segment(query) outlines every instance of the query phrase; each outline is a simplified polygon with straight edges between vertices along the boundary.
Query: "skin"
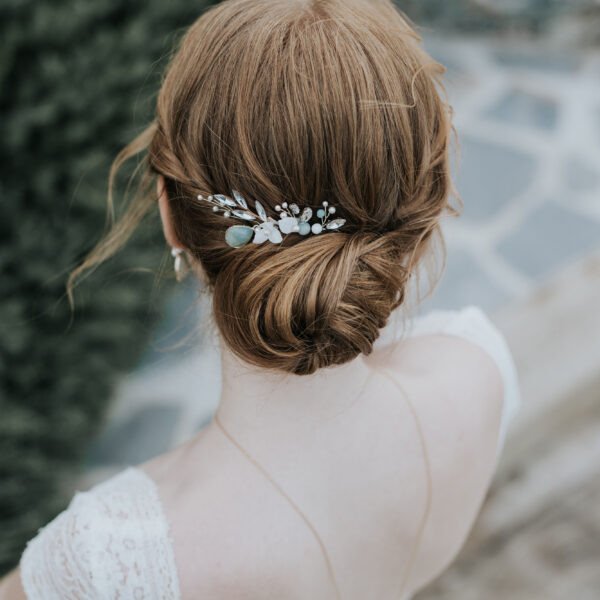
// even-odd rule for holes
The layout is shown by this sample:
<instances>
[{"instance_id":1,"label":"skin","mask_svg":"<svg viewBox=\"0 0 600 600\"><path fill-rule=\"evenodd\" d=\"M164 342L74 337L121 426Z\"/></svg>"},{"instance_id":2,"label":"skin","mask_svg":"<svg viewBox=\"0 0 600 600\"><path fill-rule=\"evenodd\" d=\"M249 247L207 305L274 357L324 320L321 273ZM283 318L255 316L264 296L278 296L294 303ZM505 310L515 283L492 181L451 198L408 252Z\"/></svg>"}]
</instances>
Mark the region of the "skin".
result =
<instances>
[{"instance_id":1,"label":"skin","mask_svg":"<svg viewBox=\"0 0 600 600\"><path fill-rule=\"evenodd\" d=\"M399 598L399 592L412 593L436 577L451 562L462 545L481 506L495 467L503 391L499 371L484 351L461 339L442 335L426 335L378 347L371 355L304 377L272 373L242 363L230 350L221 346L223 386L217 414L225 427L303 511L324 541L342 598ZM321 548L306 523L248 458L212 422L188 442L139 466L156 482L165 514L170 524L182 598L264 599L327 599L335 597ZM181 248L171 226L167 199L159 177L158 186L160 211L167 244ZM17 569L0 583L0 599L25 599ZM427 503L427 481L420 429L427 448L433 494L419 547L415 546ZM409 573L403 568L413 560ZM380 371L391 373L391 380Z\"/></svg>"}]
</instances>

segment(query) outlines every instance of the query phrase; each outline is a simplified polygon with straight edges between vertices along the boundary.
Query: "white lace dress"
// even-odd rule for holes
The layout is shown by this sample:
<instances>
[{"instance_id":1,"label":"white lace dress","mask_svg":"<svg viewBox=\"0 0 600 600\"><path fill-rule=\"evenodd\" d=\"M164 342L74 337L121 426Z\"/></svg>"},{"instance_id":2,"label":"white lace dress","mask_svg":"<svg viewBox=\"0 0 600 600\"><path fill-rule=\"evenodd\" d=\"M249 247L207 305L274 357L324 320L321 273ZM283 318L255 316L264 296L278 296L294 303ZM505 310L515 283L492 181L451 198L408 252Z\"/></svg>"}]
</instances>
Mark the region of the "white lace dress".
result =
<instances>
[{"instance_id":1,"label":"white lace dress","mask_svg":"<svg viewBox=\"0 0 600 600\"><path fill-rule=\"evenodd\" d=\"M67 508L28 542L20 562L22 583L28 600L177 600L181 598L172 541L169 535L169 528L155 484L142 470L131 467L86 492L77 492ZM498 451L499 455L504 443L507 427L520 406L519 391L516 370L504 338L482 311L474 306L458 311L434 311L413 321L408 336L414 336L438 333L462 337L483 348L496 363L504 381L504 404ZM392 330L386 327L381 344Z\"/></svg>"}]
</instances>

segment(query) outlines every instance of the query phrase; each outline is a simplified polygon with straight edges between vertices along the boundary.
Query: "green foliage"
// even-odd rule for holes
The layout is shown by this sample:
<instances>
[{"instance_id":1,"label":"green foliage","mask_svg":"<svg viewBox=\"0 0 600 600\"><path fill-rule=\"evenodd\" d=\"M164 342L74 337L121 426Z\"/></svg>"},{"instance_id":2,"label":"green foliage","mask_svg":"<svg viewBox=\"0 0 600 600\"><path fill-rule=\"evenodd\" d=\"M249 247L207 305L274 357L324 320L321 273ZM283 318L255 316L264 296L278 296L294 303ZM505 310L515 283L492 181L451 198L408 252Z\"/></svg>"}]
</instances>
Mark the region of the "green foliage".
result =
<instances>
[{"instance_id":1,"label":"green foliage","mask_svg":"<svg viewBox=\"0 0 600 600\"><path fill-rule=\"evenodd\" d=\"M0 574L16 564L28 538L65 506L64 483L74 474L91 437L98 430L117 375L133 367L143 350L170 287L155 287L155 275L165 248L156 213L146 220L124 250L93 274L76 293L76 310L73 320L63 291L67 274L101 237L104 228L108 169L114 155L144 127L153 115L153 103L167 55L181 32L202 12L208 1L115 0L54 0L50 2L7 0L0 4L0 126L0 532ZM124 177L116 191L124 191Z\"/></svg>"}]
</instances>

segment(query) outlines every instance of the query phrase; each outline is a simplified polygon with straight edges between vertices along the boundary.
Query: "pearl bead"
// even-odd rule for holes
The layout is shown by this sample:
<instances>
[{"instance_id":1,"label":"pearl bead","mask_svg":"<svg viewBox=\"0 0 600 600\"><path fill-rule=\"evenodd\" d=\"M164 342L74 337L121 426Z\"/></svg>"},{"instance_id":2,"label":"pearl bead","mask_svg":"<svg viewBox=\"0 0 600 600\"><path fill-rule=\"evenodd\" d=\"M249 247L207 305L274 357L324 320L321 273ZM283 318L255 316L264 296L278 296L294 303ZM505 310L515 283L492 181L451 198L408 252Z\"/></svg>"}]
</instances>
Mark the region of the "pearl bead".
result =
<instances>
[{"instance_id":1,"label":"pearl bead","mask_svg":"<svg viewBox=\"0 0 600 600\"><path fill-rule=\"evenodd\" d=\"M213 206L212 208L213 212L216 212L220 209L216 206Z\"/></svg>"},{"instance_id":2,"label":"pearl bead","mask_svg":"<svg viewBox=\"0 0 600 600\"><path fill-rule=\"evenodd\" d=\"M230 211L225 211L224 214L225 217L230 217L231 215Z\"/></svg>"},{"instance_id":3,"label":"pearl bead","mask_svg":"<svg viewBox=\"0 0 600 600\"><path fill-rule=\"evenodd\" d=\"M276 211L280 211L281 210L281 206L280 205L276 205L275 208Z\"/></svg>"},{"instance_id":4,"label":"pearl bead","mask_svg":"<svg viewBox=\"0 0 600 600\"><path fill-rule=\"evenodd\" d=\"M328 206L328 202L327 201L323 201L322 204L325 208L326 207Z\"/></svg>"},{"instance_id":5,"label":"pearl bead","mask_svg":"<svg viewBox=\"0 0 600 600\"><path fill-rule=\"evenodd\" d=\"M311 228L313 234L320 234L322 231L322 225L318 223L314 223Z\"/></svg>"},{"instance_id":6,"label":"pearl bead","mask_svg":"<svg viewBox=\"0 0 600 600\"><path fill-rule=\"evenodd\" d=\"M331 214L335 213L336 210L335 207L329 207L329 213Z\"/></svg>"},{"instance_id":7,"label":"pearl bead","mask_svg":"<svg viewBox=\"0 0 600 600\"><path fill-rule=\"evenodd\" d=\"M203 196L202 195L198 195L197 198L199 200L204 200Z\"/></svg>"},{"instance_id":8,"label":"pearl bead","mask_svg":"<svg viewBox=\"0 0 600 600\"><path fill-rule=\"evenodd\" d=\"M288 204L289 203L286 202L282 203L282 205L285 209L286 208L288 207Z\"/></svg>"}]
</instances>

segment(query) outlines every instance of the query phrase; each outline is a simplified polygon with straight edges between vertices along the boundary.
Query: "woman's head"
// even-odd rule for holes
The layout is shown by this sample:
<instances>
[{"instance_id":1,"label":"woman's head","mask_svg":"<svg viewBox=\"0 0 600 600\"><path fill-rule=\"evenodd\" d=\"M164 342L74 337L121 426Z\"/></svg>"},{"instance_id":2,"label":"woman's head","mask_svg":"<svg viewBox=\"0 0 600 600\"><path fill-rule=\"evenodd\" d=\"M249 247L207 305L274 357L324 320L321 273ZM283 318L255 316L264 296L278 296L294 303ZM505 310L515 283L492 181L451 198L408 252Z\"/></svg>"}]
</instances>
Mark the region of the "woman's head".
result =
<instances>
[{"instance_id":1,"label":"woman's head","mask_svg":"<svg viewBox=\"0 0 600 600\"><path fill-rule=\"evenodd\" d=\"M392 310L403 302L409 279L432 239L449 198L448 146L451 129L449 113L436 88L442 69L420 47L418 37L389 0L227 0L205 13L187 32L171 62L159 94L155 122L123 152L115 167L148 144L148 172L163 175L171 230L179 244L202 269L212 292L215 321L226 344L242 359L256 366L307 375L322 367L347 362L360 353L368 354ZM197 199L197 194L229 193L234 188L252 203L258 199L272 217L276 205L286 202L316 208L327 199L347 222L340 231L308 236L288 235L281 244L264 243L231 248L224 239L231 221ZM141 207L115 235L122 237L143 211Z\"/></svg>"}]
</instances>

